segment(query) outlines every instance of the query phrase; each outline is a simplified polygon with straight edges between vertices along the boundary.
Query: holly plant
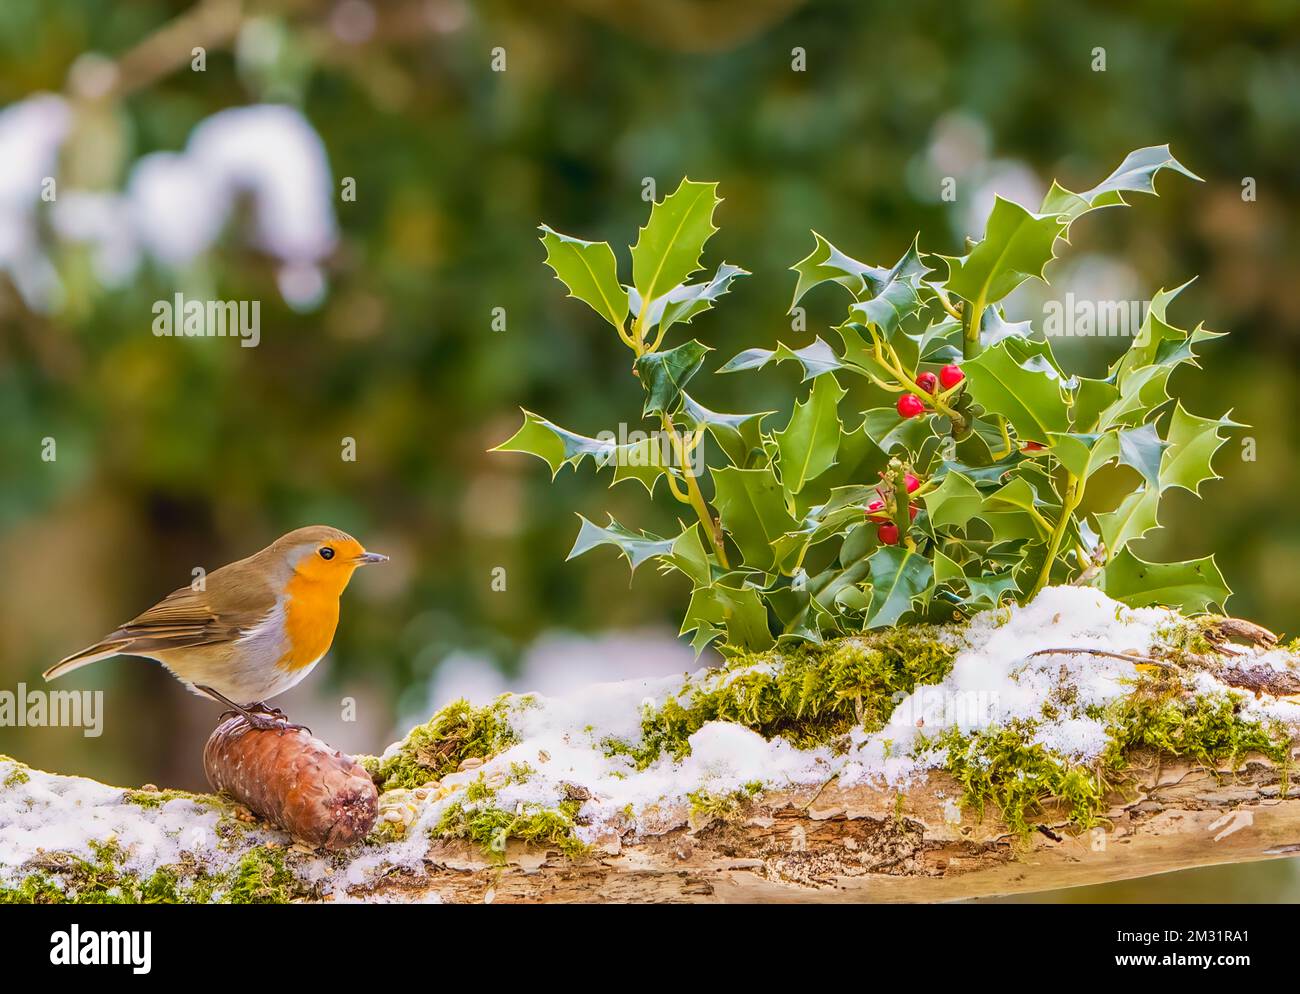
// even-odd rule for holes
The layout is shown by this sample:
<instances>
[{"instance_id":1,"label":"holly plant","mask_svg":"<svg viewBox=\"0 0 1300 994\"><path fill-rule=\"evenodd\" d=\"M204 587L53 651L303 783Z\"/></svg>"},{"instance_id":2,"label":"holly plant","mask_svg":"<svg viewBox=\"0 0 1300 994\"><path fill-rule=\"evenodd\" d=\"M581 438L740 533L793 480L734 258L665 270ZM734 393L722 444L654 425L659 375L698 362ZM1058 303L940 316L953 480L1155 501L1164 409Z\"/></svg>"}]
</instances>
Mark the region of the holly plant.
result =
<instances>
[{"instance_id":1,"label":"holly plant","mask_svg":"<svg viewBox=\"0 0 1300 994\"><path fill-rule=\"evenodd\" d=\"M648 431L631 438L580 435L525 410L523 427L497 449L533 453L557 473L567 464L613 468L612 485L630 479L682 505L678 534L657 535L617 522L582 521L570 558L602 545L615 546L634 569L649 559L688 578L693 588L682 626L698 651L719 637L723 652L764 649L783 639L814 640L908 621L951 620L1011 601L1026 603L1048 584L1091 584L1129 606L1166 605L1195 613L1223 603L1230 593L1212 557L1159 565L1139 558L1129 546L1156 526L1160 498L1173 487L1199 494L1231 419L1194 416L1168 394L1169 375L1182 364L1197 365L1197 346L1219 334L1174 326L1167 311L1181 288L1156 294L1126 352L1099 378L1070 375L1060 366L1047 339L1026 321L1008 321L1000 303L1025 280L1038 280L1084 214L1125 203L1126 193L1151 193L1162 169L1197 178L1162 146L1133 151L1099 186L1077 193L1054 183L1037 212L997 198L982 237L957 256L923 254L915 242L890 266L860 263L815 233L813 252L796 264L793 309L812 290L831 283L850 298L843 322L805 347L750 348L716 370L723 375L790 361L802 367L803 395L782 427L770 427L772 412L718 413L689 393L711 349L694 339L674 343L700 314L711 309L745 271L727 263L698 278L718 203L717 184L686 181L654 206L631 251L631 285L622 284L610 244L585 241L541 226L546 262L569 290L615 329L643 389ZM1131 467L1137 487L1115 506L1081 510L1093 474L1113 463ZM882 405L845 413L846 384L857 379Z\"/></svg>"}]
</instances>

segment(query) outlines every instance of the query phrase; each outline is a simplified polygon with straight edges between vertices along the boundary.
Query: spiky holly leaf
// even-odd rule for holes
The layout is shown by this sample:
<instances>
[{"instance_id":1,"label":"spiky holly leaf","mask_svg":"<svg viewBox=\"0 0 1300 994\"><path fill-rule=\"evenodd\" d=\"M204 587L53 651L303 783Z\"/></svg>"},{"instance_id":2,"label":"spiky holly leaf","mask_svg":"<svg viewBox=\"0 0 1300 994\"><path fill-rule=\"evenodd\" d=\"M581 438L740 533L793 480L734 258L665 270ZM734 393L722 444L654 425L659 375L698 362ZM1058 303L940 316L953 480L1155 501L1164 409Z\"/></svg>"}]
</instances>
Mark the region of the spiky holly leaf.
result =
<instances>
[{"instance_id":1,"label":"spiky holly leaf","mask_svg":"<svg viewBox=\"0 0 1300 994\"><path fill-rule=\"evenodd\" d=\"M693 592L679 634L686 634L705 626L705 630L725 630L728 648L760 651L771 647L774 643L769 627L767 609L757 588L743 584L743 574L731 574L708 586L697 587ZM728 585L728 581L739 585Z\"/></svg>"},{"instance_id":2,"label":"spiky holly leaf","mask_svg":"<svg viewBox=\"0 0 1300 994\"><path fill-rule=\"evenodd\" d=\"M694 586L708 585L714 581L714 568L700 535L700 529L698 523L693 523L684 529L672 543L670 553L658 556L660 572L677 571L690 578Z\"/></svg>"},{"instance_id":3,"label":"spiky holly leaf","mask_svg":"<svg viewBox=\"0 0 1300 994\"><path fill-rule=\"evenodd\" d=\"M686 280L701 268L700 260L705 243L717 231L712 219L716 208L721 201L717 196L717 183L702 183L683 179L677 190L653 206L647 224L640 229L637 242L632 248L633 284L642 301L652 302Z\"/></svg>"},{"instance_id":4,"label":"spiky holly leaf","mask_svg":"<svg viewBox=\"0 0 1300 994\"><path fill-rule=\"evenodd\" d=\"M924 442L935 435L934 423L935 415L925 415L903 420L894 407L870 409L864 413L863 427L866 433L882 451L892 454L901 449L911 452L917 452Z\"/></svg>"},{"instance_id":5,"label":"spiky holly leaf","mask_svg":"<svg viewBox=\"0 0 1300 994\"><path fill-rule=\"evenodd\" d=\"M1043 279L1045 267L1054 257L1054 244L1066 227L1056 214L1036 214L1013 202L997 197L986 226L985 236L967 255L959 257L942 256L951 269L945 288L972 303L982 313L984 305L1000 300L1026 280L1032 278Z\"/></svg>"},{"instance_id":6,"label":"spiky holly leaf","mask_svg":"<svg viewBox=\"0 0 1300 994\"><path fill-rule=\"evenodd\" d=\"M861 299L850 307L850 319L875 326L886 337L890 337L904 319L919 311L922 306L918 291L921 279L929 271L920 260L916 239L906 252L888 271L870 269L863 273L864 289L859 295Z\"/></svg>"},{"instance_id":7,"label":"spiky holly leaf","mask_svg":"<svg viewBox=\"0 0 1300 994\"><path fill-rule=\"evenodd\" d=\"M1019 591L1013 569L999 573L965 577L969 593L962 605L971 611L983 610L999 606L1005 601L1010 599Z\"/></svg>"},{"instance_id":8,"label":"spiky holly leaf","mask_svg":"<svg viewBox=\"0 0 1300 994\"><path fill-rule=\"evenodd\" d=\"M521 409L525 417L524 423L516 434L489 451L529 453L543 459L550 466L553 479L565 464L578 466L584 457L590 456L600 466L607 465L613 454L615 443L585 436L564 429L529 411Z\"/></svg>"},{"instance_id":9,"label":"spiky holly leaf","mask_svg":"<svg viewBox=\"0 0 1300 994\"><path fill-rule=\"evenodd\" d=\"M1090 190L1075 194L1054 182L1042 205L1042 213L1059 213L1071 221L1088 211L1108 206L1127 205L1122 193L1129 192L1155 194L1154 179L1161 170L1169 169L1197 181L1202 179L1189 170L1174 157L1167 144L1138 149L1129 153L1118 167L1102 182Z\"/></svg>"},{"instance_id":10,"label":"spiky holly leaf","mask_svg":"<svg viewBox=\"0 0 1300 994\"><path fill-rule=\"evenodd\" d=\"M615 255L607 242L589 242L560 233L543 224L538 228L543 232L541 240L547 251L546 263L569 290L569 296L583 301L614 327L622 329L629 312L628 294L618 281Z\"/></svg>"},{"instance_id":11,"label":"spiky holly leaf","mask_svg":"<svg viewBox=\"0 0 1300 994\"><path fill-rule=\"evenodd\" d=\"M674 323L690 323L693 317L712 308L718 298L729 291L731 283L738 277L750 275L748 271L724 262L718 268L713 277L703 282L691 284L680 284L652 302L646 312L642 327L647 331L661 325L665 333ZM633 314L641 314L642 299L634 287L627 287L629 304Z\"/></svg>"},{"instance_id":12,"label":"spiky holly leaf","mask_svg":"<svg viewBox=\"0 0 1300 994\"><path fill-rule=\"evenodd\" d=\"M1007 322L999 307L993 306L986 309L981 317L980 342L982 348L987 348L1006 339L1029 339L1033 333L1031 321Z\"/></svg>"},{"instance_id":13,"label":"spiky holly leaf","mask_svg":"<svg viewBox=\"0 0 1300 994\"><path fill-rule=\"evenodd\" d=\"M1150 531L1159 527L1157 516L1159 497L1159 489L1149 486L1143 486L1123 499L1114 511L1095 514L1106 548L1112 557L1129 543L1138 540Z\"/></svg>"},{"instance_id":14,"label":"spiky holly leaf","mask_svg":"<svg viewBox=\"0 0 1300 994\"><path fill-rule=\"evenodd\" d=\"M635 369L647 396L642 412L647 416L665 414L675 411L681 399L683 388L698 371L710 349L694 339L672 349L642 355L635 361Z\"/></svg>"},{"instance_id":15,"label":"spiky holly leaf","mask_svg":"<svg viewBox=\"0 0 1300 994\"><path fill-rule=\"evenodd\" d=\"M1100 586L1107 595L1131 607L1166 606L1188 613L1197 613L1224 606L1231 594L1212 556L1182 562L1162 564L1144 562L1126 548L1112 558L1102 572Z\"/></svg>"},{"instance_id":16,"label":"spiky holly leaf","mask_svg":"<svg viewBox=\"0 0 1300 994\"><path fill-rule=\"evenodd\" d=\"M875 268L858 261L841 252L814 230L815 247L810 254L790 268L798 274L791 310L798 305L803 296L814 287L828 281L832 281L846 288L856 299L866 288L866 275Z\"/></svg>"},{"instance_id":17,"label":"spiky holly leaf","mask_svg":"<svg viewBox=\"0 0 1300 994\"><path fill-rule=\"evenodd\" d=\"M811 345L794 351L783 343L774 350L756 348L747 350L734 357L716 371L720 374L760 369L773 361L779 362L790 360L798 361L804 368L803 380L808 380L828 372L844 368L844 364L827 343L818 336Z\"/></svg>"},{"instance_id":18,"label":"spiky holly leaf","mask_svg":"<svg viewBox=\"0 0 1300 994\"><path fill-rule=\"evenodd\" d=\"M930 520L935 528L962 527L980 511L984 499L972 481L960 472L950 471L944 475L941 485L923 497Z\"/></svg>"},{"instance_id":19,"label":"spiky holly leaf","mask_svg":"<svg viewBox=\"0 0 1300 994\"><path fill-rule=\"evenodd\" d=\"M744 468L752 452L760 447L761 420L773 412L769 411L746 414L728 414L711 411L700 404L683 391L679 416L690 430L706 427L733 464Z\"/></svg>"},{"instance_id":20,"label":"spiky holly leaf","mask_svg":"<svg viewBox=\"0 0 1300 994\"><path fill-rule=\"evenodd\" d=\"M788 494L798 494L809 480L814 479L833 465L838 452L841 430L837 406L846 392L832 376L822 376L815 379L807 401L797 404L786 428L776 433L775 438L780 457L779 462L782 483Z\"/></svg>"},{"instance_id":21,"label":"spiky holly leaf","mask_svg":"<svg viewBox=\"0 0 1300 994\"><path fill-rule=\"evenodd\" d=\"M1048 440L1052 447L1052 453L1071 474L1084 481L1094 472L1118 456L1118 432L1084 433L1079 432L1053 433Z\"/></svg>"},{"instance_id":22,"label":"spiky holly leaf","mask_svg":"<svg viewBox=\"0 0 1300 994\"><path fill-rule=\"evenodd\" d=\"M727 467L712 472L715 489L714 503L718 510L724 527L740 549L748 566L770 572L775 571L781 566L772 547L785 533L795 530L797 524L786 506L781 487L770 467L758 469L742 469Z\"/></svg>"},{"instance_id":23,"label":"spiky holly leaf","mask_svg":"<svg viewBox=\"0 0 1300 994\"><path fill-rule=\"evenodd\" d=\"M1178 401L1173 412L1168 432L1168 448L1164 453L1159 472L1159 485L1161 490L1171 487L1178 487L1199 495L1199 485L1205 481L1222 478L1212 468L1212 458L1227 439L1219 433L1220 429L1240 426L1226 415L1218 419L1202 418L1189 414Z\"/></svg>"},{"instance_id":24,"label":"spiky holly leaf","mask_svg":"<svg viewBox=\"0 0 1300 994\"><path fill-rule=\"evenodd\" d=\"M1158 487L1162 458L1171 444L1160 439L1154 424L1146 424L1139 427L1117 432L1119 461L1137 470L1150 485Z\"/></svg>"},{"instance_id":25,"label":"spiky holly leaf","mask_svg":"<svg viewBox=\"0 0 1300 994\"><path fill-rule=\"evenodd\" d=\"M1063 394L1060 380L1049 365L1045 365L1042 356L1034 355L1022 362L1017 360L1009 350L1014 340L1008 339L984 351L975 358L966 362L963 368L967 377L967 389L975 400L988 410L997 412L1010 422L1022 440L1045 442L1053 432L1069 431L1069 409Z\"/></svg>"},{"instance_id":26,"label":"spiky holly leaf","mask_svg":"<svg viewBox=\"0 0 1300 994\"><path fill-rule=\"evenodd\" d=\"M913 599L920 596L929 588L934 576L932 564L915 550L899 546L886 546L878 549L868 560L871 583L871 597L865 625L868 629L896 624L909 611Z\"/></svg>"},{"instance_id":27,"label":"spiky holly leaf","mask_svg":"<svg viewBox=\"0 0 1300 994\"><path fill-rule=\"evenodd\" d=\"M600 545L615 546L629 563L632 571L648 559L668 554L672 551L673 541L644 532L639 532L628 529L609 516L609 524L604 527L598 526L579 514L581 526L573 547L566 559L570 560Z\"/></svg>"},{"instance_id":28,"label":"spiky holly leaf","mask_svg":"<svg viewBox=\"0 0 1300 994\"><path fill-rule=\"evenodd\" d=\"M614 476L611 486L625 480L634 480L642 484L650 495L654 495L656 483L666 474L680 476L680 469L675 464L675 456L664 437L653 435L644 439L622 445L615 446L608 461L614 468Z\"/></svg>"}]
</instances>

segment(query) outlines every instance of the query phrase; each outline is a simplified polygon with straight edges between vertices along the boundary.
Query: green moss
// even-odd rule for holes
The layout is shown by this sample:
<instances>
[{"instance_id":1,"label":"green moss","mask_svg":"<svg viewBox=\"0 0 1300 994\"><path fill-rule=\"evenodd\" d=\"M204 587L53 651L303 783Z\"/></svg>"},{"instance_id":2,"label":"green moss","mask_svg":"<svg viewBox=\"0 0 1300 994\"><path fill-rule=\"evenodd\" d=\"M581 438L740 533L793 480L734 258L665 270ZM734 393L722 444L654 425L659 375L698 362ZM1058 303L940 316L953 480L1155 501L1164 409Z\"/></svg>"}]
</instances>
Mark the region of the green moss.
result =
<instances>
[{"instance_id":1,"label":"green moss","mask_svg":"<svg viewBox=\"0 0 1300 994\"><path fill-rule=\"evenodd\" d=\"M176 789L147 790L129 789L124 792L123 801L148 809L158 808L170 801L180 799L209 807L220 808L224 807L222 800L215 795L198 794Z\"/></svg>"},{"instance_id":2,"label":"green moss","mask_svg":"<svg viewBox=\"0 0 1300 994\"><path fill-rule=\"evenodd\" d=\"M503 861L507 843L512 839L558 849L567 856L574 858L586 854L588 847L576 836L577 816L582 802L575 799L562 800L554 809L535 804L523 804L509 810L496 805L496 792L481 776L467 785L462 796L449 805L431 832L432 837L465 839L476 844L494 861Z\"/></svg>"},{"instance_id":3,"label":"green moss","mask_svg":"<svg viewBox=\"0 0 1300 994\"><path fill-rule=\"evenodd\" d=\"M1105 709L1089 709L1090 716L1106 722L1110 743L1095 763L1084 766L1033 741L1038 722L1016 721L967 735L951 729L920 747L947 749L945 767L963 787L963 802L983 814L986 804L993 803L1012 832L1028 835L1032 818L1050 798L1064 803L1072 823L1083 829L1104 821L1107 792L1122 784L1133 753L1146 748L1167 756L1188 757L1206 766L1237 768L1249 754L1262 754L1281 768L1284 794L1289 776L1291 738L1281 724L1265 725L1241 714L1243 698L1235 693L1187 696L1178 684L1143 680L1133 692Z\"/></svg>"},{"instance_id":4,"label":"green moss","mask_svg":"<svg viewBox=\"0 0 1300 994\"><path fill-rule=\"evenodd\" d=\"M5 777L2 783L5 788L19 786L30 782L30 775L23 767L15 766Z\"/></svg>"},{"instance_id":5,"label":"green moss","mask_svg":"<svg viewBox=\"0 0 1300 994\"><path fill-rule=\"evenodd\" d=\"M517 739L507 720L512 706L526 705L531 698L503 695L487 707L476 707L462 699L449 704L438 712L426 723L411 730L393 755L385 759L374 757L358 757L358 761L371 773L381 791L396 788L414 788L456 771L464 760L471 758L488 758L515 743Z\"/></svg>"},{"instance_id":6,"label":"green moss","mask_svg":"<svg viewBox=\"0 0 1300 994\"><path fill-rule=\"evenodd\" d=\"M16 887L0 887L0 905L11 904L60 904L67 903L68 899L63 890L58 887L51 878L42 873L34 873L27 877Z\"/></svg>"},{"instance_id":7,"label":"green moss","mask_svg":"<svg viewBox=\"0 0 1300 994\"><path fill-rule=\"evenodd\" d=\"M989 802L996 806L1009 829L1016 834L1027 835L1030 830L1028 819L1049 796L1063 801L1069 809L1072 820L1082 828L1095 824L1103 808L1105 785L1090 769L1073 764L1032 740L1037 726L1036 722L1016 721L971 735L949 728L934 743L947 750L945 767L963 787L963 804L974 807L981 818Z\"/></svg>"},{"instance_id":8,"label":"green moss","mask_svg":"<svg viewBox=\"0 0 1300 994\"><path fill-rule=\"evenodd\" d=\"M1156 633L1156 642L1177 659L1189 655L1201 656L1212 655L1216 652L1215 644L1206 634L1207 627L1213 624L1216 619L1212 617L1184 619L1161 626Z\"/></svg>"},{"instance_id":9,"label":"green moss","mask_svg":"<svg viewBox=\"0 0 1300 994\"><path fill-rule=\"evenodd\" d=\"M1230 765L1235 770L1250 752L1262 754L1287 771L1290 760L1290 737L1281 724L1267 726L1241 715L1244 698L1236 693L1201 695L1185 699L1140 687L1135 693L1118 702L1109 715L1113 743L1103 758L1103 764L1116 771L1126 768L1128 752L1143 746L1176 757L1189 757L1206 766Z\"/></svg>"},{"instance_id":10,"label":"green moss","mask_svg":"<svg viewBox=\"0 0 1300 994\"><path fill-rule=\"evenodd\" d=\"M161 866L147 877L122 869L124 854L115 842L91 842L93 860L62 853L45 854L31 874L15 887L0 889L0 904L206 904L218 899L224 903L282 903L309 892L287 868L280 851L264 846L249 851L231 872L214 875L193 864Z\"/></svg>"},{"instance_id":11,"label":"green moss","mask_svg":"<svg viewBox=\"0 0 1300 994\"><path fill-rule=\"evenodd\" d=\"M679 760L689 754L689 737L709 721L720 720L742 724L769 738L780 735L801 749L827 743L858 725L871 733L884 726L898 701L920 684L938 683L949 673L957 649L939 638L942 628L922 625L866 633L817 645L805 643L737 657L720 673L713 689L687 685L679 695L644 713L639 743L607 738L601 743L608 755L625 754L643 769L664 754Z\"/></svg>"},{"instance_id":12,"label":"green moss","mask_svg":"<svg viewBox=\"0 0 1300 994\"><path fill-rule=\"evenodd\" d=\"M687 796L693 818L698 821L706 821L712 819L731 821L743 814L754 797L761 793L764 784L756 781L746 784L740 789L723 793L714 793L704 789L689 792Z\"/></svg>"},{"instance_id":13,"label":"green moss","mask_svg":"<svg viewBox=\"0 0 1300 994\"><path fill-rule=\"evenodd\" d=\"M282 851L268 846L262 846L251 850L243 856L231 875L230 883L223 897L223 904L283 904L298 895L299 882L286 865Z\"/></svg>"}]
</instances>

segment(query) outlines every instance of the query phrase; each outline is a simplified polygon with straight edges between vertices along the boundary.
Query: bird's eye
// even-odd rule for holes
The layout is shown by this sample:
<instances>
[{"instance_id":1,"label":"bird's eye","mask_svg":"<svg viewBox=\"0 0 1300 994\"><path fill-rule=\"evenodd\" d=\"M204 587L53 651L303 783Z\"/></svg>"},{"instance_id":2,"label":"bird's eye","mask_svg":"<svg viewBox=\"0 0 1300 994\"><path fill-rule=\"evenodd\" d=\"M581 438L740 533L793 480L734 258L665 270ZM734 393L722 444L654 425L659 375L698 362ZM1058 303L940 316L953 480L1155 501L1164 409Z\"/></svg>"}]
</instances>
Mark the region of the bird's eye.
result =
<instances>
[{"instance_id":1,"label":"bird's eye","mask_svg":"<svg viewBox=\"0 0 1300 994\"><path fill-rule=\"evenodd\" d=\"M322 548L318 551L321 558L328 561L334 557L336 551L332 548L327 546Z\"/></svg>"}]
</instances>

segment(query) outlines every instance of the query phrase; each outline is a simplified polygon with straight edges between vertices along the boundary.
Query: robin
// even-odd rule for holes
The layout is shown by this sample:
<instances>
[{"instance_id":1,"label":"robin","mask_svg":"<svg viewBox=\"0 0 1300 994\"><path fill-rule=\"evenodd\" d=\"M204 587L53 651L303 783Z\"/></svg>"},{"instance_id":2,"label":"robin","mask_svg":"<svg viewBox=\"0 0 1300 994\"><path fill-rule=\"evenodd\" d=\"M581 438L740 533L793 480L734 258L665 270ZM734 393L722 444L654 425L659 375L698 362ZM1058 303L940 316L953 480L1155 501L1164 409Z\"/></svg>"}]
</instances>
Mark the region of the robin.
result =
<instances>
[{"instance_id":1,"label":"robin","mask_svg":"<svg viewBox=\"0 0 1300 994\"><path fill-rule=\"evenodd\" d=\"M289 727L282 712L265 701L289 689L306 677L330 648L339 618L339 599L357 566L388 561L387 556L367 551L350 535L329 526L309 526L290 532L256 554L208 573L201 589L184 586L93 645L63 659L44 673L47 682L87 664L116 655L136 655L160 662L194 693L208 696L245 717L254 728Z\"/></svg>"}]
</instances>

